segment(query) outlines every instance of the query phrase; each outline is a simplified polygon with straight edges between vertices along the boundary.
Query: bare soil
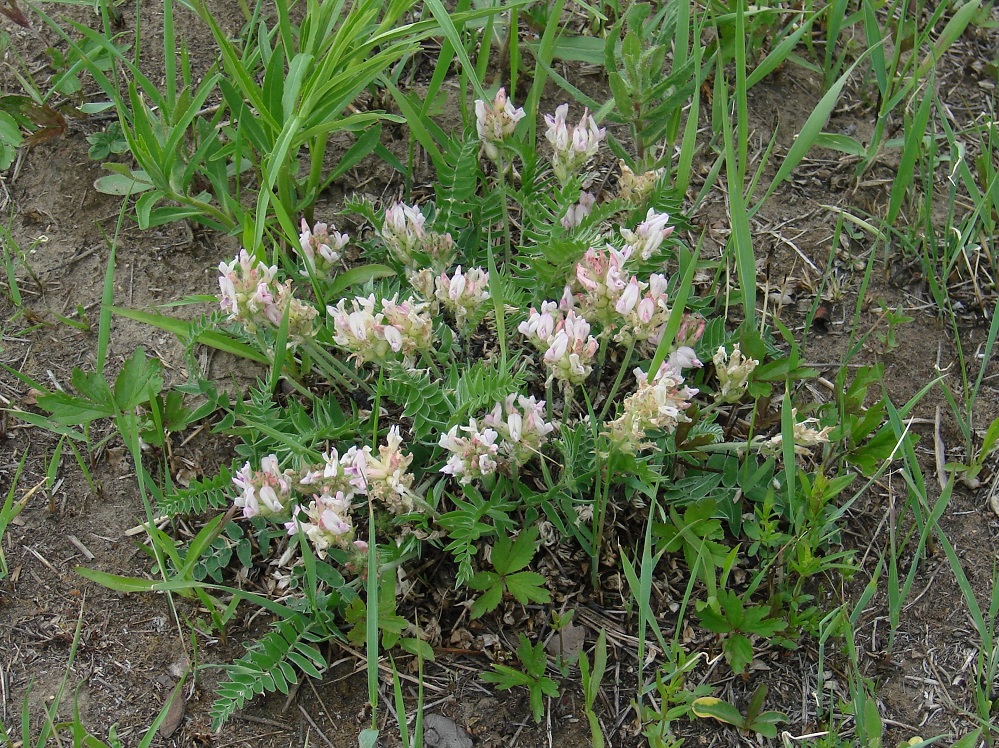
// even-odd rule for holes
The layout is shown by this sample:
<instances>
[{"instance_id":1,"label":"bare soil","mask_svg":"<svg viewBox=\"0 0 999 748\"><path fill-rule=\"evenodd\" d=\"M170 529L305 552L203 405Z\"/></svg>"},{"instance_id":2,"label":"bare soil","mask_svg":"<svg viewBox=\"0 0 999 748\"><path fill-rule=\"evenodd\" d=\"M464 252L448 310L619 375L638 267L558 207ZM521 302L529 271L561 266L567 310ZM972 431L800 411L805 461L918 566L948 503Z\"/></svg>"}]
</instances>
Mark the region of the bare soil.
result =
<instances>
[{"instance_id":1,"label":"bare soil","mask_svg":"<svg viewBox=\"0 0 999 748\"><path fill-rule=\"evenodd\" d=\"M70 719L75 707L93 734L104 737L113 724L127 745L134 745L165 703L188 661L193 630L199 664L229 664L267 625L249 609L221 642L191 601L154 595L124 595L86 581L74 571L78 564L123 575L145 575L152 565L133 529L146 519L131 464L119 440L112 437L87 465L88 481L68 449L51 465L57 438L4 412L0 426L0 490L6 495L19 462L25 462L14 496L28 503L1 541L11 572L0 588L0 721L14 735L24 703L36 729L65 677L59 719ZM102 168L88 157L86 135L102 128L104 121L72 121L62 137L23 150L17 164L2 179L1 198L15 244L28 253L17 277L25 305L21 314L0 294L0 363L49 387L67 385L74 367L93 370L102 285L121 204L92 187ZM809 332L804 356L832 381L847 350L868 246L862 236L844 248L830 246L837 217L826 205L883 213L894 174L891 152L858 181L854 159L821 150L812 154L753 220L762 296L773 291L769 311L801 334L812 286L831 263L839 286L825 333ZM890 649L885 582L858 622L858 645L866 676L875 684L890 746L915 735L964 734L972 727L973 664L980 644L943 550L934 542L923 561ZM307 681L290 696L259 698L214 735L207 718L220 670L207 669L184 686L185 711L175 731L153 745L218 746L356 745L357 733L369 723L363 659L331 642L325 653L333 665L320 682ZM535 726L525 694L495 691L477 679L493 652L515 648L517 630L498 617L460 635L448 648L480 652L442 655L426 673L427 711L444 714L469 733L475 746L589 746L577 673L563 680L563 695L549 704L550 719ZM906 310L913 320L899 329L893 349L874 336L849 363L884 363L884 388L898 406L943 372L956 383L954 339L933 308L914 257L894 256L878 263L866 298L860 300L860 330L886 327L881 306ZM143 233L127 218L117 241L115 304L140 309L217 289L215 267L238 250L236 240L179 224ZM816 643L805 641L797 651L765 651L748 679L736 678L717 660L718 644L710 638L683 637L688 648L706 651L714 664L696 669L692 682L710 683L715 693L741 705L761 681L770 685L769 706L790 713L792 736L815 731ZM563 595L593 639L600 625L612 632L611 667L599 705L609 746L640 746L630 705L636 680L635 650L622 612L588 607L596 601ZM983 608L987 610L999 535L999 521L988 505L995 463L991 463L977 492L959 488L941 520ZM777 147L766 180L821 95L821 82L798 68L783 68L750 91L752 138L762 150L777 128ZM828 585L824 604L860 596L887 544L889 523L906 501L907 487L897 471L884 475L850 511L846 542L856 547L863 567L852 579ZM975 73L978 61L999 59L999 29L969 33L941 64L937 86L958 118L995 110L995 82ZM114 369L140 344L166 364L168 383L188 379L182 347L167 334L116 317L109 355ZM942 408L940 440L958 460L959 433L938 390L932 390L913 411L921 458L935 499L934 422ZM177 435L172 452L189 476L209 476L232 455L232 443L203 433ZM850 84L826 130L864 136L873 130L872 101L859 78ZM0 18L12 46L41 85L53 75L43 51L57 41L38 24L25 31ZM690 244L706 231L706 257L720 257L728 232L726 195L718 188L691 220ZM765 740L712 723L681 723L689 745L764 744ZM974 352L984 340L996 298L991 286L985 312L970 299L960 329L964 350ZM206 67L215 59L210 37L195 19L182 15L179 26L197 64ZM389 172L370 169L335 186L337 195L360 189L377 197L391 189ZM32 409L34 396L24 382L5 371L0 374L0 401L5 409ZM828 650L824 676L827 702L848 696L842 656ZM982 425L999 414L996 362L990 362L976 415ZM240 386L255 375L206 356L197 362L207 373ZM141 2L148 50L156 50L157 3ZM383 681L383 736L394 732L390 680ZM220 18L235 32L241 24L237 8L219 3ZM715 156L707 145L697 163L697 178L705 176ZM510 610L508 615L531 627L542 617ZM2 78L5 93L18 90L8 67ZM111 427L97 422L91 437L97 444ZM676 624L664 604L663 629L668 636ZM98 28L99 20L82 10L74 18ZM134 7L122 5L126 27L134 22ZM666 564L659 585L669 590L671 564ZM482 643L495 635L500 645L491 649ZM406 694L416 693L409 674Z\"/></svg>"}]
</instances>

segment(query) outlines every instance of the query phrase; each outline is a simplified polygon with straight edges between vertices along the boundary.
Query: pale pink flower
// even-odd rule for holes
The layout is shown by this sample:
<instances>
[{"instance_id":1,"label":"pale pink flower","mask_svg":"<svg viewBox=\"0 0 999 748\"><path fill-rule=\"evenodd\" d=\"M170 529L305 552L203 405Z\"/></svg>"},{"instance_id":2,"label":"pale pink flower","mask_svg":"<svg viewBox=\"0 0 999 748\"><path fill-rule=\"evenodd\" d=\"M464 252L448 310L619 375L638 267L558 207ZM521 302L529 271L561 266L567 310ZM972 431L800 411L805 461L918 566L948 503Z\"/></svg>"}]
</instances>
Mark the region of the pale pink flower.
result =
<instances>
[{"instance_id":1,"label":"pale pink flower","mask_svg":"<svg viewBox=\"0 0 999 748\"><path fill-rule=\"evenodd\" d=\"M398 202L388 208L385 212L384 221L380 235L391 255L403 264L408 266L415 265L414 252L421 248L426 234L425 224L426 218L417 207Z\"/></svg>"},{"instance_id":2,"label":"pale pink flower","mask_svg":"<svg viewBox=\"0 0 999 748\"><path fill-rule=\"evenodd\" d=\"M638 225L634 231L622 228L621 233L627 244L631 249L629 254L636 251L641 258L647 262L663 243L665 239L673 233L675 227L668 225L669 215L664 213L659 213L650 208L644 221Z\"/></svg>"},{"instance_id":3,"label":"pale pink flower","mask_svg":"<svg viewBox=\"0 0 999 748\"><path fill-rule=\"evenodd\" d=\"M414 511L416 497L412 489L414 475L407 471L413 460L413 456L403 451L403 444L398 426L392 426L386 438L386 444L378 447L378 456L374 455L370 447L366 446L356 452L353 469L368 495L383 504L395 514L404 514Z\"/></svg>"},{"instance_id":4,"label":"pale pink flower","mask_svg":"<svg viewBox=\"0 0 999 748\"><path fill-rule=\"evenodd\" d=\"M794 452L799 455L808 455L812 447L829 442L829 435L833 427L828 425L820 430L814 428L813 424L818 424L818 419L811 417L798 422L796 409L792 409ZM779 433L759 445L762 453L778 457L782 455L783 445L783 434Z\"/></svg>"},{"instance_id":5,"label":"pale pink flower","mask_svg":"<svg viewBox=\"0 0 999 748\"><path fill-rule=\"evenodd\" d=\"M496 443L498 435L494 429L487 428L480 430L476 419L470 419L468 426L454 426L445 434L441 434L438 445L452 453L441 472L450 475L458 479L460 483L466 484L475 479L495 473L498 466L499 445Z\"/></svg>"},{"instance_id":6,"label":"pale pink flower","mask_svg":"<svg viewBox=\"0 0 999 748\"><path fill-rule=\"evenodd\" d=\"M586 380L592 370L592 364L599 347L598 341L590 333L590 326L586 319L577 316L571 309L556 325L553 335L549 339L549 347L542 358L549 371L549 379L554 378L562 382L565 386L579 384Z\"/></svg>"},{"instance_id":7,"label":"pale pink flower","mask_svg":"<svg viewBox=\"0 0 999 748\"><path fill-rule=\"evenodd\" d=\"M383 364L388 361L401 359L404 365L412 368L417 352L429 350L432 344L433 321L426 311L427 304L406 300L399 302L396 296L381 301L381 311L376 311L376 297L372 294L367 297L354 297L348 310L346 299L341 299L336 307L328 306L327 310L333 321L335 343L351 353L350 357L359 362L368 361Z\"/></svg>"},{"instance_id":8,"label":"pale pink flower","mask_svg":"<svg viewBox=\"0 0 999 748\"><path fill-rule=\"evenodd\" d=\"M251 334L262 328L276 330L282 323L284 316L288 316L288 341L293 347L314 336L314 320L318 313L315 308L295 298L289 281L282 285L276 281L277 267L255 261L243 248L233 261L219 264L220 303L221 309L229 314L229 319L240 323Z\"/></svg>"},{"instance_id":9,"label":"pale pink flower","mask_svg":"<svg viewBox=\"0 0 999 748\"><path fill-rule=\"evenodd\" d=\"M348 235L344 233L337 233L335 226L331 227L324 223L317 223L310 229L304 217L301 222L300 246L303 259L306 267L302 275L327 275L342 258L342 251L348 241Z\"/></svg>"},{"instance_id":10,"label":"pale pink flower","mask_svg":"<svg viewBox=\"0 0 999 748\"><path fill-rule=\"evenodd\" d=\"M480 268L473 267L463 274L460 265L450 277L444 272L436 280L436 297L454 316L459 328L464 331L467 322L490 296L488 288L489 280L489 273Z\"/></svg>"},{"instance_id":11,"label":"pale pink flower","mask_svg":"<svg viewBox=\"0 0 999 748\"><path fill-rule=\"evenodd\" d=\"M607 244L606 249L590 248L575 268L575 282L580 291L575 299L587 319L598 322L607 328L614 326L617 314L614 308L618 300L628 285L631 276L623 269L631 251L620 251Z\"/></svg>"},{"instance_id":12,"label":"pale pink flower","mask_svg":"<svg viewBox=\"0 0 999 748\"><path fill-rule=\"evenodd\" d=\"M289 535L304 534L320 559L326 559L328 548L333 547L347 548L353 541L354 530L350 514L351 504L350 500L344 493L338 492L334 494L316 494L306 507L296 507L292 514L292 519L283 524Z\"/></svg>"},{"instance_id":13,"label":"pale pink flower","mask_svg":"<svg viewBox=\"0 0 999 748\"><path fill-rule=\"evenodd\" d=\"M269 517L285 515L291 499L291 491L294 478L291 470L279 471L276 455L271 454L261 459L260 470L253 471L248 461L232 478L234 484L242 493L233 501L236 507L242 508L244 517L251 518L256 516Z\"/></svg>"},{"instance_id":14,"label":"pale pink flower","mask_svg":"<svg viewBox=\"0 0 999 748\"><path fill-rule=\"evenodd\" d=\"M482 419L484 425L496 431L500 438L499 452L511 466L517 467L525 463L540 452L541 448L555 427L553 423L546 422L544 418L545 402L513 393L506 397L502 403L496 403L492 411Z\"/></svg>"},{"instance_id":15,"label":"pale pink flower","mask_svg":"<svg viewBox=\"0 0 999 748\"><path fill-rule=\"evenodd\" d=\"M519 122L525 115L523 108L515 108L508 99L504 88L501 87L492 102L488 103L482 100L475 100L476 126L477 132L485 153L490 160L497 161L500 155L500 149L506 139L513 135Z\"/></svg>"},{"instance_id":16,"label":"pale pink flower","mask_svg":"<svg viewBox=\"0 0 999 748\"><path fill-rule=\"evenodd\" d=\"M583 192L580 196L579 201L568 208L566 214L561 220L562 226L567 230L571 230L579 226L582 222L584 218L588 217L591 213L596 200L595 196L589 192Z\"/></svg>"},{"instance_id":17,"label":"pale pink flower","mask_svg":"<svg viewBox=\"0 0 999 748\"><path fill-rule=\"evenodd\" d=\"M598 127L593 117L585 110L579 124L572 126L567 124L568 103L557 107L554 115L544 115L548 127L546 137L553 147L552 163L554 172L559 181L564 184L591 158L598 152L600 143L605 136L606 130Z\"/></svg>"},{"instance_id":18,"label":"pale pink flower","mask_svg":"<svg viewBox=\"0 0 999 748\"><path fill-rule=\"evenodd\" d=\"M550 344L550 340L554 333L557 320L561 320L562 316L559 312L559 307L557 303L552 301L544 301L541 306L541 312L531 306L529 318L518 325L518 331L527 338L539 350L546 351Z\"/></svg>"}]
</instances>

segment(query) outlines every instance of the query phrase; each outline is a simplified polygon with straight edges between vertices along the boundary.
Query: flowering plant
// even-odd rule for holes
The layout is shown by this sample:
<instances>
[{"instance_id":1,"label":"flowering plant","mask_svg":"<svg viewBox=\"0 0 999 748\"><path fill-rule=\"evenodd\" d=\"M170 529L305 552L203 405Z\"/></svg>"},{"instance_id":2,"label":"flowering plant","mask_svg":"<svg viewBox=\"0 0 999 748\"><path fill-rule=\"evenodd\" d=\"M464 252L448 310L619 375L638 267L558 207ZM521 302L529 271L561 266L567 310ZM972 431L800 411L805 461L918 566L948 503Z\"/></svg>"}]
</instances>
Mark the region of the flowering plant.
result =
<instances>
[{"instance_id":1,"label":"flowering plant","mask_svg":"<svg viewBox=\"0 0 999 748\"><path fill-rule=\"evenodd\" d=\"M694 280L701 263L679 240L681 219L662 168L619 164L608 185L600 186L585 170L599 159L606 132L588 112L572 126L566 104L545 116L544 144L527 143L517 124L527 116L500 90L491 101L479 100L465 137L442 144L435 193L410 204L390 199L379 209L366 200L349 201L341 225L353 225L350 238L328 222L303 223L294 246L298 261L262 263L248 249L219 266L220 306L232 328L268 351L274 368L267 382L234 405L225 427L243 435L243 465L231 476L231 509L263 533L274 527L284 540L275 565L279 587L332 595L332 608L355 620L363 609L358 593L365 575L390 573L401 581L414 558L440 552L457 561L455 596L461 601L481 590L476 614L495 608L507 592L518 602L551 600L544 575L517 570L507 577L482 565L491 548L523 554L516 563L530 564L536 539L557 552L583 554L594 586L614 559L620 527L649 520L656 554L682 550L707 586L730 553L722 530L712 531L709 554L684 527L688 512L732 533L734 549L744 526L770 521L775 506L789 527L804 515L792 505L814 457L834 449L835 433L828 409L810 407L802 419L789 395L794 382L811 374L794 359L781 359L774 343L747 326L728 331L714 293L697 294ZM787 390L784 418L771 402L775 385ZM766 551L781 559L781 535L771 531ZM508 540L526 522L538 530L523 541ZM651 516L644 506L650 501L670 507ZM503 558L492 569L513 569ZM530 592L516 586L529 577Z\"/></svg>"}]
</instances>

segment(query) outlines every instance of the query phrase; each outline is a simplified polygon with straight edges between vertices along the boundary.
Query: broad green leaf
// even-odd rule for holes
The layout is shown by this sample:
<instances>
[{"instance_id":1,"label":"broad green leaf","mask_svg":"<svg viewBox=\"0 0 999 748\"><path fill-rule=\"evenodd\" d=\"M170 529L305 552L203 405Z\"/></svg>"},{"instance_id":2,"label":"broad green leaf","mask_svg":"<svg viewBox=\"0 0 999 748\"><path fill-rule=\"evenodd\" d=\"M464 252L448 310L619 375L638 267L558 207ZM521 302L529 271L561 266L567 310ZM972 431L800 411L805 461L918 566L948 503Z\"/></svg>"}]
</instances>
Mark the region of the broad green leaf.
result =
<instances>
[{"instance_id":1,"label":"broad green leaf","mask_svg":"<svg viewBox=\"0 0 999 748\"><path fill-rule=\"evenodd\" d=\"M387 266L379 264L367 264L352 268L336 276L330 287L330 295L336 297L351 286L367 284L372 281L395 276L396 272Z\"/></svg>"},{"instance_id":2,"label":"broad green leaf","mask_svg":"<svg viewBox=\"0 0 999 748\"><path fill-rule=\"evenodd\" d=\"M548 603L551 599L550 593L544 588L545 578L540 574L530 571L522 571L505 577L506 588L519 603L527 605L529 602Z\"/></svg>"},{"instance_id":3,"label":"broad green leaf","mask_svg":"<svg viewBox=\"0 0 999 748\"><path fill-rule=\"evenodd\" d=\"M141 193L153 189L154 185L148 181L144 172L137 170L128 175L113 174L100 177L94 181L94 188L100 193L113 196L129 196Z\"/></svg>"},{"instance_id":4,"label":"broad green leaf","mask_svg":"<svg viewBox=\"0 0 999 748\"><path fill-rule=\"evenodd\" d=\"M715 697L701 697L691 702L691 711L700 718L711 718L740 728L744 726L744 718L737 708L725 701Z\"/></svg>"},{"instance_id":5,"label":"broad green leaf","mask_svg":"<svg viewBox=\"0 0 999 748\"><path fill-rule=\"evenodd\" d=\"M470 613L472 619L478 618L486 613L495 609L499 605L502 598L503 587L498 584L484 591L484 594L473 602Z\"/></svg>"},{"instance_id":6,"label":"broad green leaf","mask_svg":"<svg viewBox=\"0 0 999 748\"><path fill-rule=\"evenodd\" d=\"M727 660L734 673L739 674L743 673L753 660L753 649L752 644L748 637L739 633L732 633L724 640L723 647L724 653Z\"/></svg>"},{"instance_id":7,"label":"broad green leaf","mask_svg":"<svg viewBox=\"0 0 999 748\"><path fill-rule=\"evenodd\" d=\"M148 402L150 398L159 393L163 385L160 360L147 358L143 347L138 347L125 363L115 382L115 402L122 411L126 411Z\"/></svg>"}]
</instances>

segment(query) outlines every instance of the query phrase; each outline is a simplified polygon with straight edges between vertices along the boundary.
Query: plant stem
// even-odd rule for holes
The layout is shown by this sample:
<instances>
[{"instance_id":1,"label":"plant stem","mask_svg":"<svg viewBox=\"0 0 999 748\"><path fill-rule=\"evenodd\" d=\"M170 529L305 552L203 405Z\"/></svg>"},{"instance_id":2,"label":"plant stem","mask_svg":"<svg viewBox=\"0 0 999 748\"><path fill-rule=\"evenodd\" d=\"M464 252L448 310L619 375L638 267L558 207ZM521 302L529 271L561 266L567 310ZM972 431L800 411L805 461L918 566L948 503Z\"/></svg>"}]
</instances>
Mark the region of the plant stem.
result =
<instances>
[{"instance_id":1,"label":"plant stem","mask_svg":"<svg viewBox=\"0 0 999 748\"><path fill-rule=\"evenodd\" d=\"M623 377L629 366L637 341L633 338L629 345L624 359L620 368L600 414L600 419L601 423L605 419L623 379Z\"/></svg>"},{"instance_id":2,"label":"plant stem","mask_svg":"<svg viewBox=\"0 0 999 748\"><path fill-rule=\"evenodd\" d=\"M503 211L504 239L504 257L506 266L511 263L512 253L512 243L511 234L509 208L507 196L506 175L506 165L503 158L503 153L501 149L498 158L498 185L501 192L501 196Z\"/></svg>"}]
</instances>

